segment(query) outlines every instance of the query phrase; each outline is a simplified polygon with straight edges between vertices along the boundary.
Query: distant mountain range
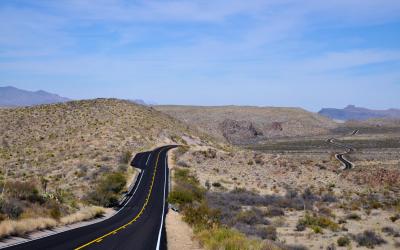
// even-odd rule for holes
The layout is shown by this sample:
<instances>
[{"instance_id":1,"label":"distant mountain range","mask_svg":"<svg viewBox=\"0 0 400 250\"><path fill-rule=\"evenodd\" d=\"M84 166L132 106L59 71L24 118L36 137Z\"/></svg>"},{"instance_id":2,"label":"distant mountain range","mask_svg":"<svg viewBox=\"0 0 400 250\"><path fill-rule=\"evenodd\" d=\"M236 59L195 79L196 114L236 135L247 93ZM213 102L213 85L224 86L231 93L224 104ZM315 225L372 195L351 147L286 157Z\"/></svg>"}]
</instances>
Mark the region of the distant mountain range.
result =
<instances>
[{"instance_id":1,"label":"distant mountain range","mask_svg":"<svg viewBox=\"0 0 400 250\"><path fill-rule=\"evenodd\" d=\"M11 107L30 106L43 104L47 104L65 102L71 100L60 96L56 94L49 93L42 90L36 91L29 91L23 90L10 86L0 87L0 107Z\"/></svg>"},{"instance_id":2,"label":"distant mountain range","mask_svg":"<svg viewBox=\"0 0 400 250\"><path fill-rule=\"evenodd\" d=\"M400 109L375 110L367 109L368 108L357 107L353 105L349 105L343 109L329 108L325 108L321 109L318 113L329 118L337 120L364 120L377 118L400 119Z\"/></svg>"}]
</instances>

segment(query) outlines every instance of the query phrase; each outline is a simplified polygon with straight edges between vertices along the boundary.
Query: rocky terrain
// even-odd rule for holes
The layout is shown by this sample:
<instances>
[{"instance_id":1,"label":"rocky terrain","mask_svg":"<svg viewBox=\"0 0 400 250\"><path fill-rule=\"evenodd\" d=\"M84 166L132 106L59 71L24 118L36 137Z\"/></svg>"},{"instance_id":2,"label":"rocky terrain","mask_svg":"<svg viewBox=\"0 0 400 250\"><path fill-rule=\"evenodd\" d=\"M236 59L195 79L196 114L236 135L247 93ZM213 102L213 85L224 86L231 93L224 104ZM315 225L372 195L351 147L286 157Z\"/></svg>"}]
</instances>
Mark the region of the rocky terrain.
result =
<instances>
[{"instance_id":1,"label":"rocky terrain","mask_svg":"<svg viewBox=\"0 0 400 250\"><path fill-rule=\"evenodd\" d=\"M299 108L252 107L236 106L205 107L185 106L155 106L155 109L159 110L217 138L221 139L234 144L251 144L257 141L271 138L301 136L325 134L338 125L329 119Z\"/></svg>"},{"instance_id":2,"label":"rocky terrain","mask_svg":"<svg viewBox=\"0 0 400 250\"><path fill-rule=\"evenodd\" d=\"M65 102L70 100L70 99L54 94L46 92L41 90L33 92L34 91L28 91L15 88L15 87L8 86L6 87L0 87L0 107L13 107L30 106L42 104L48 104Z\"/></svg>"},{"instance_id":3,"label":"rocky terrain","mask_svg":"<svg viewBox=\"0 0 400 250\"><path fill-rule=\"evenodd\" d=\"M318 112L319 114L332 119L345 121L348 120L364 120L380 118L395 119L400 119L400 109L375 110L359 107L353 105L349 105L343 109L327 108L322 109Z\"/></svg>"},{"instance_id":4,"label":"rocky terrain","mask_svg":"<svg viewBox=\"0 0 400 250\"><path fill-rule=\"evenodd\" d=\"M205 197L210 211L220 211L218 222L254 239L258 239L257 243L241 242L246 249L398 249L400 245L400 153L400 127L392 123L380 123L376 127L376 121L362 122L349 122L330 131L328 135L269 139L247 146L248 150L236 148L222 149L203 146L192 146L175 152L175 164L179 171L187 170L199 179L199 184L206 190ZM356 165L352 170L342 170L340 162L335 158L335 154L344 150L326 142L329 137L336 137L338 142L350 145L356 150L347 157ZM236 242L234 232L226 232L226 242ZM211 243L201 237L207 233L203 231L197 237L206 246ZM192 210L184 211L182 216L193 216ZM360 130L353 135L355 129ZM194 223L187 218L188 223Z\"/></svg>"}]
</instances>

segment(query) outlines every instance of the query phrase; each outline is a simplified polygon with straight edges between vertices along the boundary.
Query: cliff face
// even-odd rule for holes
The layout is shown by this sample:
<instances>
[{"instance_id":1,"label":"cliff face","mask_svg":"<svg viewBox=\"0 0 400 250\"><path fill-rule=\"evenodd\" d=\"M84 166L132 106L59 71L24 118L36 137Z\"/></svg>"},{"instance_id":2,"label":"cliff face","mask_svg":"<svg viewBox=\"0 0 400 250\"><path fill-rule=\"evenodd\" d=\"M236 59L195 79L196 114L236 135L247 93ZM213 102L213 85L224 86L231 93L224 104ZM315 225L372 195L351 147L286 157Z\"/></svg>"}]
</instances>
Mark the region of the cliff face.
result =
<instances>
[{"instance_id":1,"label":"cliff face","mask_svg":"<svg viewBox=\"0 0 400 250\"><path fill-rule=\"evenodd\" d=\"M204 107L198 106L155 106L154 108L186 123L217 138L222 139L234 144L251 144L257 141L262 140L279 137L287 137L317 135L329 133L330 130L338 126L335 122L318 114L314 113L298 108L264 107L234 106Z\"/></svg>"}]
</instances>

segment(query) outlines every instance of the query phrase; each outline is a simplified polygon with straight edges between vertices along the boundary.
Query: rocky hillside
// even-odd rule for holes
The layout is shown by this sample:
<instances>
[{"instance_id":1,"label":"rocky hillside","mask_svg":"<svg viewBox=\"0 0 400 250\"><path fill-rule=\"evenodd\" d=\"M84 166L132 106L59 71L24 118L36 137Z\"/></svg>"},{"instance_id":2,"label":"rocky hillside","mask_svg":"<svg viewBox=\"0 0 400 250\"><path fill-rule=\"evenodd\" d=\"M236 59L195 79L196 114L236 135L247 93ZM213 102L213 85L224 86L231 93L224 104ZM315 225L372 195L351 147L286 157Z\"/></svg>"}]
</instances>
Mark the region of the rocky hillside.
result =
<instances>
[{"instance_id":1,"label":"rocky hillside","mask_svg":"<svg viewBox=\"0 0 400 250\"><path fill-rule=\"evenodd\" d=\"M266 139L279 137L302 136L323 134L336 127L336 123L329 119L299 108L252 107L229 106L213 107L177 106L155 106L156 109L170 115L220 139L224 139L235 144L247 144Z\"/></svg>"},{"instance_id":2,"label":"rocky hillside","mask_svg":"<svg viewBox=\"0 0 400 250\"><path fill-rule=\"evenodd\" d=\"M341 120L345 121L348 120L364 120L380 118L400 119L400 109L375 110L367 109L368 108L357 107L353 105L349 105L343 109L328 108L320 109L319 114L332 119Z\"/></svg>"},{"instance_id":3,"label":"rocky hillside","mask_svg":"<svg viewBox=\"0 0 400 250\"><path fill-rule=\"evenodd\" d=\"M69 101L69 99L61 96L43 91L42 90L33 92L19 89L14 87L8 86L6 87L0 87L0 107L11 107L30 106L44 104L59 103Z\"/></svg>"},{"instance_id":4,"label":"rocky hillside","mask_svg":"<svg viewBox=\"0 0 400 250\"><path fill-rule=\"evenodd\" d=\"M61 188L65 190L73 190L73 194L77 197L83 197L95 180L103 174L117 169L127 156L144 149L149 149L159 144L172 143L185 143L184 138L189 139L194 136L195 132L188 130L186 125L154 109L124 101L109 99L96 99L98 100L76 101L60 104L44 105L24 108L0 109L0 159L1 173L14 180L26 180L39 177L48 179L47 189L54 190Z\"/></svg>"}]
</instances>

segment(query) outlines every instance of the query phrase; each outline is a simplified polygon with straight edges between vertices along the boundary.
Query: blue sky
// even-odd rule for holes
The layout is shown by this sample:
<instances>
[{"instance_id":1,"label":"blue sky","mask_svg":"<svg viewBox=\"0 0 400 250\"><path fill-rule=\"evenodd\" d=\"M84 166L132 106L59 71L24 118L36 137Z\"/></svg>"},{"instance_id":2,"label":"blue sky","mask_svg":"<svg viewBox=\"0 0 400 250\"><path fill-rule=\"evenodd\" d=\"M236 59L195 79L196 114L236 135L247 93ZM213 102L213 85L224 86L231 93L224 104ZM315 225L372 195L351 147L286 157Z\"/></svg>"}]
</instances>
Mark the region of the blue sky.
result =
<instances>
[{"instance_id":1,"label":"blue sky","mask_svg":"<svg viewBox=\"0 0 400 250\"><path fill-rule=\"evenodd\" d=\"M323 107L341 107L351 104L373 108L400 107L400 0L338 0L332 1L310 0L212 0L169 1L77 0L1 0L0 5L0 86L9 85L31 90L42 89L75 99L102 97L135 98L166 104L223 105L296 106L316 111Z\"/></svg>"}]
</instances>

